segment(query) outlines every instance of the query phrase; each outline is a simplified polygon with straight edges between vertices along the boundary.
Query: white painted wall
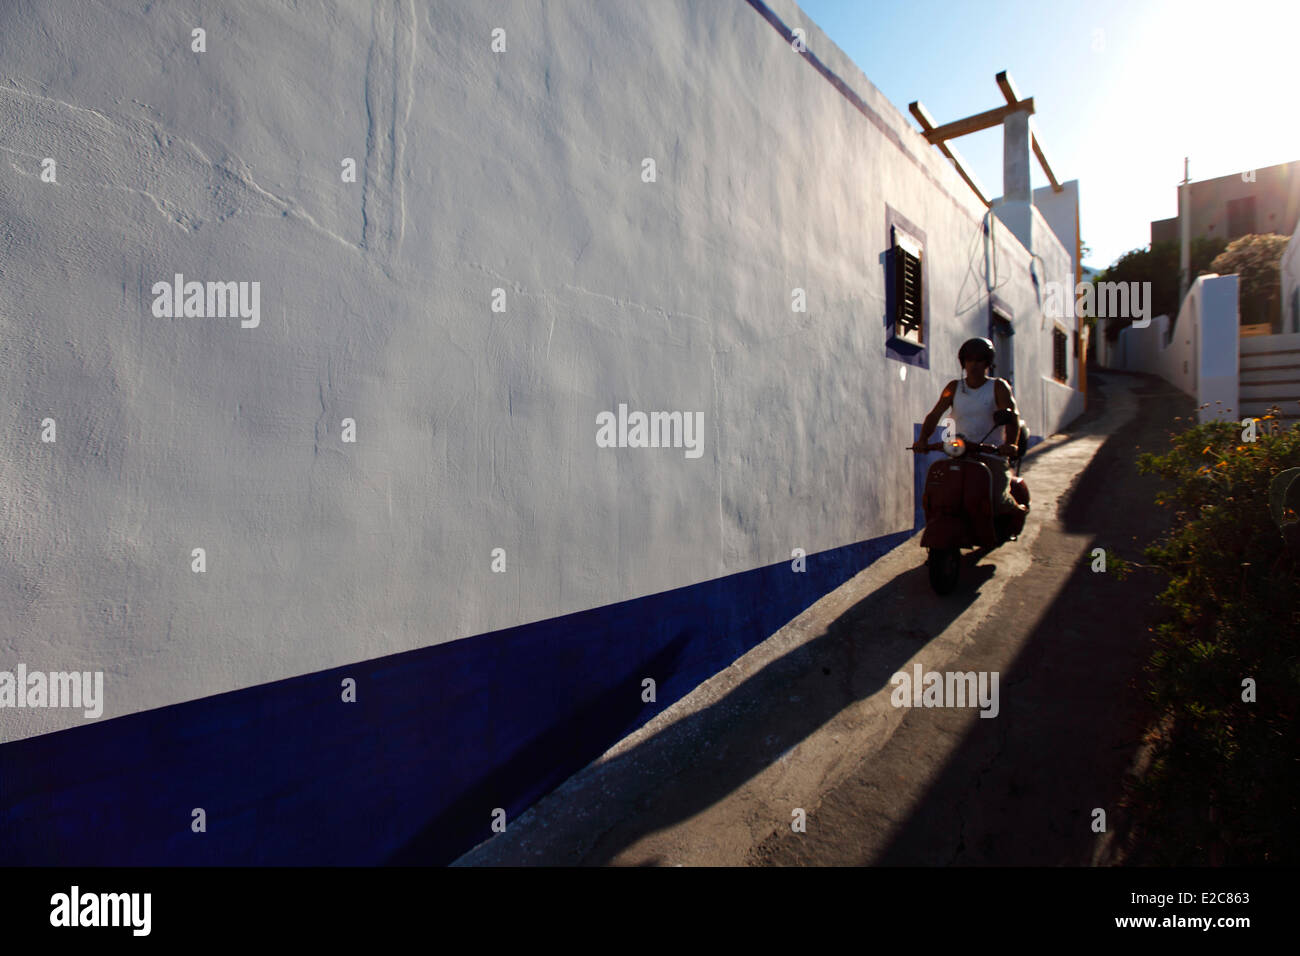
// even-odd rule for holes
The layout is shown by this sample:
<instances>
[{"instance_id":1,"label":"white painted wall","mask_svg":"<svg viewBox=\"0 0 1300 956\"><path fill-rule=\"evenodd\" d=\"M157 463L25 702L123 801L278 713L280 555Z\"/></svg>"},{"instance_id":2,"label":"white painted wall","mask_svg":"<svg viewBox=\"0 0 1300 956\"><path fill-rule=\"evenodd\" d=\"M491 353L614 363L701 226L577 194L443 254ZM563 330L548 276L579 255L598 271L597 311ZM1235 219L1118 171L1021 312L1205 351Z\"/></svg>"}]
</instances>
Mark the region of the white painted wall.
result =
<instances>
[{"instance_id":1,"label":"white painted wall","mask_svg":"<svg viewBox=\"0 0 1300 956\"><path fill-rule=\"evenodd\" d=\"M1198 303L1190 299L1184 304L1174 336L1170 338L1170 318L1164 314L1153 317L1150 326L1141 329L1129 326L1119 332L1118 367L1136 371L1146 371L1161 377L1189 395L1196 394L1195 378L1196 370L1193 364L1193 343L1196 335Z\"/></svg>"},{"instance_id":2,"label":"white painted wall","mask_svg":"<svg viewBox=\"0 0 1300 956\"><path fill-rule=\"evenodd\" d=\"M1106 338L1105 333L1104 323L1097 323L1092 338L1091 347L1096 357L1096 364L1101 367L1121 367L1115 361L1115 344Z\"/></svg>"},{"instance_id":3,"label":"white painted wall","mask_svg":"<svg viewBox=\"0 0 1300 956\"><path fill-rule=\"evenodd\" d=\"M1078 234L1079 198L1079 184L1076 179L1061 183L1061 192L1057 192L1049 185L1034 190L1032 194L1034 206L1043 217L1070 256L1074 256L1076 249L1076 238Z\"/></svg>"},{"instance_id":4,"label":"white painted wall","mask_svg":"<svg viewBox=\"0 0 1300 956\"><path fill-rule=\"evenodd\" d=\"M1042 420L1049 430L1046 434L1057 431L1084 411L1084 395L1078 390L1079 380L1078 363L1074 353L1076 319L1068 316L1064 318L1043 318L1036 337L1039 357L1036 363L1042 383L1043 405ZM1038 256L1035 266L1041 281L1060 281L1068 292L1075 288L1073 249L1065 248L1040 210L1035 206L1032 211L1032 248ZM1053 333L1057 327L1067 334L1066 370L1068 379L1063 384L1052 377Z\"/></svg>"},{"instance_id":5,"label":"white painted wall","mask_svg":"<svg viewBox=\"0 0 1300 956\"><path fill-rule=\"evenodd\" d=\"M1075 287L1073 254L1062 243L1042 212L1030 202L994 200L993 214L1001 234L1022 238L1033 255L1029 268L1038 281L1036 287L1032 281L1015 308L1017 389L1017 400L1023 411L1033 410L1029 420L1031 431L1038 436L1051 435L1083 411L1085 397L1078 390L1078 368L1073 353L1074 317L1049 318L1043 310L1048 282L1061 283L1070 302ZM1061 384L1053 378L1053 331L1059 327L1070 337L1067 355L1067 381ZM1013 286L1009 276L994 263L990 283L995 294L1004 299L1010 294L1003 291Z\"/></svg>"},{"instance_id":6,"label":"white painted wall","mask_svg":"<svg viewBox=\"0 0 1300 956\"><path fill-rule=\"evenodd\" d=\"M645 595L901 530L913 523L911 431L955 374L959 342L988 329L987 290L972 278L970 255L983 210L951 168L791 2L771 5L881 117L871 123L745 3L376 3L306 11L233 0L219 9L110 0L64 16L37 2L0 6L0 136L7 168L0 177L0 435L0 622L4 660L46 670L105 670L106 718ZM882 346L886 202L928 233L932 369L901 371ZM178 272L190 279L261 281L261 325L243 330L235 319L155 318L150 286ZM704 412L704 451L596 448L596 415L623 402L635 409ZM997 293L1015 310L1019 370L1051 373L1050 343L1022 245L1000 230ZM0 741L80 723L69 711L0 709ZM1058 428L1077 401L1027 388L1019 397L1034 432ZM1069 254L1045 233L1034 241L1044 278L1070 279ZM208 53L190 52L192 27L206 27ZM358 160L358 183L340 182L342 158ZM57 184L38 178L44 156L58 160ZM808 313L791 312L792 288L807 289ZM191 573L192 548L206 548L208 572ZM340 442L341 419L356 419L358 442ZM57 443L38 440L44 417L57 420ZM495 547L506 549L508 573L490 573ZM657 161L658 182L641 182L643 157ZM507 312L490 311L493 289L505 289ZM495 27L506 30L506 53L489 48Z\"/></svg>"},{"instance_id":7,"label":"white painted wall","mask_svg":"<svg viewBox=\"0 0 1300 956\"><path fill-rule=\"evenodd\" d=\"M1237 277L1208 274L1196 279L1184 300L1171 335L1168 315L1155 316L1146 328L1127 327L1120 331L1116 345L1107 358L1112 367L1155 374L1207 407L1199 412L1201 422L1217 418L1232 419L1238 404L1238 355L1239 323L1237 311Z\"/></svg>"},{"instance_id":8,"label":"white painted wall","mask_svg":"<svg viewBox=\"0 0 1300 956\"><path fill-rule=\"evenodd\" d=\"M1199 410L1197 419L1202 422L1213 420L1241 420L1238 397L1240 323L1238 312L1238 276L1201 276L1196 283L1199 288L1200 337L1197 347L1199 369L1196 385Z\"/></svg>"}]
</instances>

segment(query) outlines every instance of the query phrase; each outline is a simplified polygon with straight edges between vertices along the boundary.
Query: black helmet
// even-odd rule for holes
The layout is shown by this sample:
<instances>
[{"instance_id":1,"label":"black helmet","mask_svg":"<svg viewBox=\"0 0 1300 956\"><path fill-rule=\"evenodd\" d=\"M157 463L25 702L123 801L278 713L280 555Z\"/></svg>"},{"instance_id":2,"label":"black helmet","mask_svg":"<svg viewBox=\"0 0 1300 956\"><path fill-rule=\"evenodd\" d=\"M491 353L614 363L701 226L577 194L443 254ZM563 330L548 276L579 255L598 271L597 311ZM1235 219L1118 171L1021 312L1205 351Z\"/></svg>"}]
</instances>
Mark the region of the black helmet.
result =
<instances>
[{"instance_id":1,"label":"black helmet","mask_svg":"<svg viewBox=\"0 0 1300 956\"><path fill-rule=\"evenodd\" d=\"M966 361L970 359L986 360L991 367L994 363L995 353L993 342L986 338L973 338L966 341L961 347L958 354L959 363L963 368Z\"/></svg>"}]
</instances>

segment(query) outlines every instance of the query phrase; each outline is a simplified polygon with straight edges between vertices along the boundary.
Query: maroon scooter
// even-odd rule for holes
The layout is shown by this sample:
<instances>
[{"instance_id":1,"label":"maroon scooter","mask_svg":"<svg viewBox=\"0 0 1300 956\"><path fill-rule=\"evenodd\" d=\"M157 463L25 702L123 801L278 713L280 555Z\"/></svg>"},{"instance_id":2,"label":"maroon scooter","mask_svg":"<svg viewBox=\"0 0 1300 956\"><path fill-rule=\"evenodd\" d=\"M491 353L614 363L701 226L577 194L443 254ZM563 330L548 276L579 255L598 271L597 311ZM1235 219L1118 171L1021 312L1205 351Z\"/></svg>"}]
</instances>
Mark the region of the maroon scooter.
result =
<instances>
[{"instance_id":1,"label":"maroon scooter","mask_svg":"<svg viewBox=\"0 0 1300 956\"><path fill-rule=\"evenodd\" d=\"M1009 493L1022 509L1015 513L994 515L994 477L982 458L998 453L996 446L972 441L959 434L953 441L927 444L927 450L943 450L948 459L934 462L927 473L922 500L926 525L919 545L929 549L928 564L930 583L936 594L945 595L955 590L960 571L961 549L979 547L991 548L1019 537L1029 511L1029 490L1019 474L1021 457L1028 441L1028 430L1023 420L1019 420L1020 426ZM1002 408L994 413L994 430L1018 421L1013 412Z\"/></svg>"}]
</instances>

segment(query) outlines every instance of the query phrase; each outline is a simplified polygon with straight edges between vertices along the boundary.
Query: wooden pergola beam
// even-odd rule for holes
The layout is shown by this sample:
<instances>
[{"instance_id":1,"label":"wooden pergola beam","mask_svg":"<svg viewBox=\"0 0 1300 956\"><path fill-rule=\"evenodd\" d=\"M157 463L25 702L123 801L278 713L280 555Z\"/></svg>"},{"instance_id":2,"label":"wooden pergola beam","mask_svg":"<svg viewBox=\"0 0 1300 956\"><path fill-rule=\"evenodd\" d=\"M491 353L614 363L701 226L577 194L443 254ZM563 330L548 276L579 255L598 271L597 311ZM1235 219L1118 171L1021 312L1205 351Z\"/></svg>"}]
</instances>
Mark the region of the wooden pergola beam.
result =
<instances>
[{"instance_id":1,"label":"wooden pergola beam","mask_svg":"<svg viewBox=\"0 0 1300 956\"><path fill-rule=\"evenodd\" d=\"M936 145L949 139L1001 125L1008 115L1016 112L1025 111L1032 114L1034 110L1033 98L1011 102L1004 106L965 118L925 131L924 135L929 142Z\"/></svg>"},{"instance_id":2,"label":"wooden pergola beam","mask_svg":"<svg viewBox=\"0 0 1300 956\"><path fill-rule=\"evenodd\" d=\"M1013 81L1006 70L999 72L996 76L996 81L1008 103L1014 102L1020 99L1018 91Z\"/></svg>"},{"instance_id":3,"label":"wooden pergola beam","mask_svg":"<svg viewBox=\"0 0 1300 956\"><path fill-rule=\"evenodd\" d=\"M1048 162L1036 129L1031 121L1030 127L1031 147L1051 185L1055 192L1062 192L1063 188L1055 176ZM996 76L996 81L1009 105L1020 100L1020 95L1012 79L1007 71L1001 71Z\"/></svg>"},{"instance_id":4,"label":"wooden pergola beam","mask_svg":"<svg viewBox=\"0 0 1300 956\"><path fill-rule=\"evenodd\" d=\"M967 166L964 160L948 143L941 141L935 144L943 155L951 161L958 173L976 195L985 207L989 208L991 204L987 198L983 189ZM918 100L909 104L909 110L921 126L926 134L935 128L933 119L923 105Z\"/></svg>"},{"instance_id":5,"label":"wooden pergola beam","mask_svg":"<svg viewBox=\"0 0 1300 956\"><path fill-rule=\"evenodd\" d=\"M1040 138L1032 123L1030 127L1031 143L1032 149L1049 181L1054 191L1058 193L1063 191L1063 187L1056 178L1048 162L1043 149Z\"/></svg>"}]
</instances>

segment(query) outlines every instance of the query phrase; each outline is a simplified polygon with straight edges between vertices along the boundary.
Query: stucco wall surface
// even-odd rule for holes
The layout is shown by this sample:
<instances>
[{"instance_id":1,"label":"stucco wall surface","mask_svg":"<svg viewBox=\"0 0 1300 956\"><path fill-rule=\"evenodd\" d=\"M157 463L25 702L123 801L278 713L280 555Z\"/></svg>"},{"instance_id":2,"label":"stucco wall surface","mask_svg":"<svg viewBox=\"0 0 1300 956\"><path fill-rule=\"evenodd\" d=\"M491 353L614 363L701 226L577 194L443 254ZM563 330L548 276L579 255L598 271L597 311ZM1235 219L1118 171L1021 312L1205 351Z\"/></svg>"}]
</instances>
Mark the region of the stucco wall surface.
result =
<instances>
[{"instance_id":1,"label":"stucco wall surface","mask_svg":"<svg viewBox=\"0 0 1300 956\"><path fill-rule=\"evenodd\" d=\"M914 462L902 448L955 369L959 342L989 328L980 206L951 169L793 4L774 1L770 10L807 30L808 44L876 113L868 118L747 2L433 3L152 5L113 0L88 6L9 2L0 7L0 141L2 148L0 256L0 660L42 670L105 671L105 718L673 589L912 527ZM887 205L925 230L930 284L929 367L887 358L884 275ZM997 290L1021 325L1016 368L1050 373L1050 338L1024 246L999 230ZM619 408L703 414L700 457L679 448L598 448L597 416ZM156 282L259 282L259 319L155 315ZM0 741L81 723L75 711L0 709ZM1060 426L1072 405L1027 388L1020 401L1035 433ZM1073 280L1070 256L1036 219L1039 279ZM205 28L207 52L191 51L192 28ZM43 158L56 159L57 182L41 180ZM807 312L792 310L793 289L805 290ZM194 573L192 549L205 549L206 571ZM506 573L492 572L495 548L505 549ZM356 182L341 181L346 158L356 160ZM56 421L56 441L41 441L44 419ZM355 421L355 442L343 442L343 419Z\"/></svg>"}]
</instances>

